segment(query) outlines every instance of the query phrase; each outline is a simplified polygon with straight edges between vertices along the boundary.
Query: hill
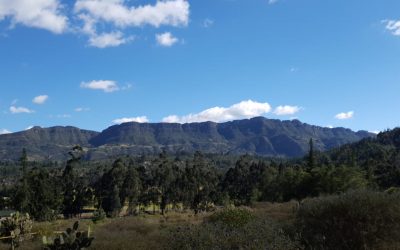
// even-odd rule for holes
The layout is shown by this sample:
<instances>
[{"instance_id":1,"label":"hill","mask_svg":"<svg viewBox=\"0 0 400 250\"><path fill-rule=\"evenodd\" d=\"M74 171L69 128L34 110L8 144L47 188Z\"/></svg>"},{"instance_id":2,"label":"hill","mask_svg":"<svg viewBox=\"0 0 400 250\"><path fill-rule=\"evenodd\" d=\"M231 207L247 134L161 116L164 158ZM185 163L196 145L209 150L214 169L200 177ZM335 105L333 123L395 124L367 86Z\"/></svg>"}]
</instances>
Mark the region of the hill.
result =
<instances>
[{"instance_id":1,"label":"hill","mask_svg":"<svg viewBox=\"0 0 400 250\"><path fill-rule=\"evenodd\" d=\"M27 148L30 156L35 159L44 159L48 156L55 160L64 160L69 148L76 144L82 145L87 151L87 159L102 159L121 155L132 154L136 155L157 153L164 149L170 152L185 152L192 153L198 150L208 153L231 154L252 154L275 157L299 157L307 153L309 139L313 138L316 150L325 151L349 143L358 141L364 138L375 136L365 131L356 132L343 128L327 128L306 124L297 120L285 121L269 119L263 117L220 123L209 122L182 124L168 123L126 123L109 127L100 133L71 127L59 127L45 128L35 127L29 130L0 136L0 159L7 160L16 160L23 148Z\"/></svg>"}]
</instances>

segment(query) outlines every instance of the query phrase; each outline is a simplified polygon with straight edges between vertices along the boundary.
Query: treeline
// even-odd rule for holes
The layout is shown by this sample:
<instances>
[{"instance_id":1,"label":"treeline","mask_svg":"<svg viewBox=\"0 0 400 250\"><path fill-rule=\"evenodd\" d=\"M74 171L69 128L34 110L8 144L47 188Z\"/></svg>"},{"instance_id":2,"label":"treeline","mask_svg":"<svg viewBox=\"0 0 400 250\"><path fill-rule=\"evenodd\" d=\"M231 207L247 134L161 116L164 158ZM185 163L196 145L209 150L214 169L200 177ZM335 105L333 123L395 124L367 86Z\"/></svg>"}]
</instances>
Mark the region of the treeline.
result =
<instances>
[{"instance_id":1,"label":"treeline","mask_svg":"<svg viewBox=\"0 0 400 250\"><path fill-rule=\"evenodd\" d=\"M20 161L20 179L10 188L2 188L1 195L12 197L6 202L3 198L0 206L7 206L22 212L27 212L38 220L51 220L61 213L66 217L78 216L85 207L94 207L103 211L109 216L117 216L123 207L128 207L128 214L140 213L145 207L158 207L163 214L168 209L191 209L196 213L209 209L216 205L249 205L257 201L285 202L293 199L301 200L307 197L341 193L348 190L363 189L383 190L400 185L400 172L395 164L390 165L381 163L388 160L385 156L380 159L372 158L366 163L359 160L364 158L345 147L333 152L323 154L314 151L311 139L309 154L302 159L290 161L263 159L247 155L239 157L228 169L220 167L221 159L210 158L198 152L191 156L182 158L168 155L163 151L158 157L122 157L109 164L98 164L88 170L82 166L83 149L77 145L69 152L70 158L63 169L36 166L31 167L27 159L27 154L24 149ZM337 160L342 158L337 156L347 154L346 160ZM224 160L224 166L230 163ZM367 150L362 152L371 153Z\"/></svg>"}]
</instances>

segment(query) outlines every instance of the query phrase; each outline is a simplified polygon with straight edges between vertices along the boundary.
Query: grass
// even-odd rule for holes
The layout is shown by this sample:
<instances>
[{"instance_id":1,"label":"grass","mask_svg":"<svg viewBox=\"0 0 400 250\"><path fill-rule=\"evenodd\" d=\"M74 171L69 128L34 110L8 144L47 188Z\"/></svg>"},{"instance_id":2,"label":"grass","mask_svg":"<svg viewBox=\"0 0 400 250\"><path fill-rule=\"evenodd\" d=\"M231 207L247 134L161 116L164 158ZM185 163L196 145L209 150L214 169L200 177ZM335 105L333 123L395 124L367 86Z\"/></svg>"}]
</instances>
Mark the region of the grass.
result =
<instances>
[{"instance_id":1,"label":"grass","mask_svg":"<svg viewBox=\"0 0 400 250\"><path fill-rule=\"evenodd\" d=\"M102 250L149 249L164 249L168 240L168 234L170 230L178 226L184 226L193 224L197 225L202 223L212 214L208 213L201 213L196 215L192 212L176 212L170 211L164 216L157 214L153 215L149 214L142 214L138 216L133 216L110 219L94 224L91 220L86 219L80 220L80 230L86 230L90 224L95 240L94 239L91 249ZM255 216L272 219L277 221L288 220L294 217L293 210L295 203L291 202L282 204L264 203L257 203L250 209L254 212ZM52 222L46 222L34 223L33 232L40 232L41 234L50 236L52 231L64 231L66 228L71 227L76 220L59 220ZM41 237L37 237L31 241L24 242L19 249L25 250L38 250L42 249ZM9 249L9 245L0 244L0 250L5 249Z\"/></svg>"}]
</instances>

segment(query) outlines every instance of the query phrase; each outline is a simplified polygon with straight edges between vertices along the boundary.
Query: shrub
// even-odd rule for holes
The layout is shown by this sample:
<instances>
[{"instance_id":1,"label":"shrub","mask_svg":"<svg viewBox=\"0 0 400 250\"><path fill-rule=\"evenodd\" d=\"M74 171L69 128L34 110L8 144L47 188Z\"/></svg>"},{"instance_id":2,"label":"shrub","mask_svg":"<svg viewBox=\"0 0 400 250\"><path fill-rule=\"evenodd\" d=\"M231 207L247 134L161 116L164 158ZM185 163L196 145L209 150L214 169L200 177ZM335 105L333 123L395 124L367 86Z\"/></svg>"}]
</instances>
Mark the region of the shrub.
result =
<instances>
[{"instance_id":1,"label":"shrub","mask_svg":"<svg viewBox=\"0 0 400 250\"><path fill-rule=\"evenodd\" d=\"M77 250L89 248L94 238L90 236L90 226L88 231L84 232L78 231L79 223L78 221L74 223L73 228L68 228L67 230L57 237L51 243L51 240L45 236L43 238L43 242L45 246L43 250Z\"/></svg>"},{"instance_id":2,"label":"shrub","mask_svg":"<svg viewBox=\"0 0 400 250\"><path fill-rule=\"evenodd\" d=\"M245 225L251 221L255 218L253 214L249 210L242 208L227 208L222 210L221 210L214 213L214 214L210 216L209 221L215 223L221 223L226 225L230 227L241 227Z\"/></svg>"},{"instance_id":3,"label":"shrub","mask_svg":"<svg viewBox=\"0 0 400 250\"><path fill-rule=\"evenodd\" d=\"M312 199L304 201L297 213L296 220L296 224L301 236L303 242L306 247L312 249L394 249L400 236L400 195L368 191L353 191L340 195Z\"/></svg>"},{"instance_id":4,"label":"shrub","mask_svg":"<svg viewBox=\"0 0 400 250\"><path fill-rule=\"evenodd\" d=\"M105 211L101 208L100 208L94 212L92 220L95 223L97 223L102 221L106 219L106 215Z\"/></svg>"},{"instance_id":5,"label":"shrub","mask_svg":"<svg viewBox=\"0 0 400 250\"><path fill-rule=\"evenodd\" d=\"M283 249L281 250L299 249L299 244L288 237L279 225L266 219L262 219L256 220L250 211L243 209L227 209L215 213L207 222L199 225L189 225L178 227L170 232L167 242L166 249L220 249L263 249L267 250L272 249Z\"/></svg>"},{"instance_id":6,"label":"shrub","mask_svg":"<svg viewBox=\"0 0 400 250\"><path fill-rule=\"evenodd\" d=\"M0 236L6 236L4 237L10 236L14 238L7 240L12 246L17 247L18 247L19 243L27 239L31 239L31 234L30 234L32 227L33 223L31 219L30 218L29 214L21 214L17 212L13 214L12 213L11 217L5 219L5 220L1 221Z\"/></svg>"}]
</instances>

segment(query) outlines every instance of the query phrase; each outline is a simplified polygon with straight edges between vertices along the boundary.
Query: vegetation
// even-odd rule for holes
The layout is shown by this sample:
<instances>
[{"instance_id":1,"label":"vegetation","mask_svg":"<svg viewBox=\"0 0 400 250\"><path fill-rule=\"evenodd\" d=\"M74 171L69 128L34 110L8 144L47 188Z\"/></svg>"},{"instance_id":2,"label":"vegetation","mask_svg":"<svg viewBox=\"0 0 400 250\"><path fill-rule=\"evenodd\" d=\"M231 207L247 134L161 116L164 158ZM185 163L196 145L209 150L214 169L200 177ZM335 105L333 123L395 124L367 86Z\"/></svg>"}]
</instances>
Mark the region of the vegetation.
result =
<instances>
[{"instance_id":1,"label":"vegetation","mask_svg":"<svg viewBox=\"0 0 400 250\"><path fill-rule=\"evenodd\" d=\"M171 249L215 249L300 249L378 249L383 246L390 249L400 246L396 240L400 235L400 205L399 201L400 175L400 128L377 135L377 139L368 139L324 153L315 151L315 140L309 140L309 152L304 158L288 160L264 158L248 155L239 156L207 155L197 152L192 155L184 154L170 155L165 151L156 156L143 155L139 157L122 156L114 161L86 162L83 148L75 145L69 153L70 157L64 166L44 165L29 161L29 150L23 150L16 172L3 177L0 193L3 198L0 204L5 209L11 209L30 214L35 221L51 221L60 218L78 218L88 210L99 229L106 225L119 226L118 217L132 215L144 219L140 223ZM256 207L262 202L285 203L290 201L295 204L287 217L281 219L266 217ZM187 214L202 220L183 220L178 223L167 221L169 214ZM157 225L148 226L149 216L156 219ZM101 249L99 245L95 241L96 249ZM63 244L60 240L52 245Z\"/></svg>"},{"instance_id":2,"label":"vegetation","mask_svg":"<svg viewBox=\"0 0 400 250\"><path fill-rule=\"evenodd\" d=\"M48 243L48 239L44 236L44 244L46 245L43 250L78 250L87 248L91 246L94 237L90 237L90 229L86 232L82 232L78 231L79 225L78 221L74 223L73 228L68 228L67 230L57 237L56 237L52 243Z\"/></svg>"},{"instance_id":3,"label":"vegetation","mask_svg":"<svg viewBox=\"0 0 400 250\"><path fill-rule=\"evenodd\" d=\"M381 192L361 191L354 191L339 195L310 199L304 201L298 210L296 220L303 244L308 248L313 249L397 249L400 245L400 195L397 193L393 194L389 194Z\"/></svg>"}]
</instances>

